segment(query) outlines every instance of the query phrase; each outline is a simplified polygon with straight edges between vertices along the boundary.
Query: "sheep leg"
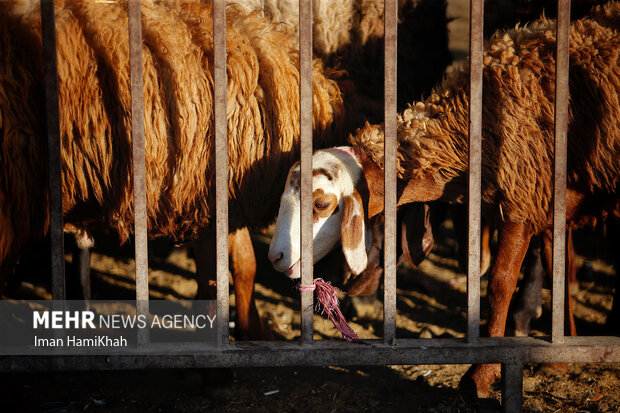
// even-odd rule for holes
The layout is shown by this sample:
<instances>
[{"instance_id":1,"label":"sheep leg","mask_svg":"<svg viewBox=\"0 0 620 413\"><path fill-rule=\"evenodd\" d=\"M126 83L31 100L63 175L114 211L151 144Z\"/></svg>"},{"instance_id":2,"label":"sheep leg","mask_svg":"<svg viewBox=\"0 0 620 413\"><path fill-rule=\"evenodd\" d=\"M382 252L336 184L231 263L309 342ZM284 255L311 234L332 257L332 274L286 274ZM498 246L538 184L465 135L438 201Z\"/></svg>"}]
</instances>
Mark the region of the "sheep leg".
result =
<instances>
[{"instance_id":1,"label":"sheep leg","mask_svg":"<svg viewBox=\"0 0 620 413\"><path fill-rule=\"evenodd\" d=\"M553 262L552 258L553 244L551 233L547 231L543 236L542 260L550 285L553 283ZM572 300L570 292L570 284L567 280L565 287L565 312L564 325L565 331L568 330L571 336L576 336L576 330L572 310ZM574 266L574 250L572 247L572 231L567 231L566 246L566 266L567 278ZM541 371L554 370L559 370L563 371L567 370L567 364L563 363L543 363L540 368Z\"/></svg>"},{"instance_id":2,"label":"sheep leg","mask_svg":"<svg viewBox=\"0 0 620 413\"><path fill-rule=\"evenodd\" d=\"M482 221L481 247L481 267L480 274L483 275L487 272L490 267L491 263L490 239L491 235L490 225L488 221L483 218Z\"/></svg>"},{"instance_id":3,"label":"sheep leg","mask_svg":"<svg viewBox=\"0 0 620 413\"><path fill-rule=\"evenodd\" d=\"M74 232L75 242L72 246L72 264L69 273L67 283L67 298L71 300L84 300L89 301L91 298L91 283L90 272L91 249L94 245L94 240L91 234L85 230L81 229Z\"/></svg>"},{"instance_id":4,"label":"sheep leg","mask_svg":"<svg viewBox=\"0 0 620 413\"><path fill-rule=\"evenodd\" d=\"M468 239L467 209L460 204L452 209L452 215L453 225L456 241L457 239L457 257L459 269L462 272L467 273L468 247L467 249Z\"/></svg>"},{"instance_id":5,"label":"sheep leg","mask_svg":"<svg viewBox=\"0 0 620 413\"><path fill-rule=\"evenodd\" d=\"M531 320L540 317L542 310L542 289L545 276L542 262L540 241L537 237L530 245L527 253L526 266L522 283L517 297L515 310L512 314L515 326L515 336L529 336Z\"/></svg>"},{"instance_id":6,"label":"sheep leg","mask_svg":"<svg viewBox=\"0 0 620 413\"><path fill-rule=\"evenodd\" d=\"M232 271L235 291L235 305L237 316L235 322L235 337L242 340L251 339L273 339L269 332L265 329L258 315L253 295L254 291L254 279L256 272L256 265L255 256L248 229L244 228L228 235L230 267ZM212 230L204 233L195 241L198 289L197 298L201 300L213 300L217 299L216 266L216 236ZM228 369L206 369L201 372L203 384L211 394L228 393L232 382L232 371Z\"/></svg>"},{"instance_id":7,"label":"sheep leg","mask_svg":"<svg viewBox=\"0 0 620 413\"><path fill-rule=\"evenodd\" d=\"M246 340L250 339L259 340L273 340L274 336L269 330L265 328L259 316L254 297L254 283L256 272L256 264L255 255L249 232L247 228L242 228L233 233L229 234L229 252L231 268L233 276L235 295L236 318L235 323L235 337L240 340Z\"/></svg>"},{"instance_id":8,"label":"sheep leg","mask_svg":"<svg viewBox=\"0 0 620 413\"><path fill-rule=\"evenodd\" d=\"M575 263L575 252L572 234L572 230L568 228L566 235L567 235L566 242L566 248L567 260L566 262L567 280L570 296L576 294L579 290L579 284L577 278L577 267Z\"/></svg>"},{"instance_id":9,"label":"sheep leg","mask_svg":"<svg viewBox=\"0 0 620 413\"><path fill-rule=\"evenodd\" d=\"M258 314L254 299L254 279L256 272L256 261L248 229L244 228L228 235L230 266L232 272L235 292L235 305L237 316L235 322L235 338L240 339L273 339L272 335L263 325ZM197 281L198 283L197 300L217 300L216 275L216 239L214 231L207 231L199 236L198 240L194 244L196 251Z\"/></svg>"},{"instance_id":10,"label":"sheep leg","mask_svg":"<svg viewBox=\"0 0 620 413\"><path fill-rule=\"evenodd\" d=\"M90 260L91 256L90 247L83 248L75 244L72 249L72 263L68 274L67 285L67 299L72 300L91 300L90 269Z\"/></svg>"},{"instance_id":11,"label":"sheep leg","mask_svg":"<svg viewBox=\"0 0 620 413\"><path fill-rule=\"evenodd\" d=\"M553 246L553 240L550 232L543 233L543 253L542 257L550 285L553 283L553 260L552 256ZM572 297L570 293L570 283L566 281L565 286L565 320L564 318L565 331L569 331L569 336L577 336L573 313ZM574 248L572 248L572 231L567 231L565 259L566 261L566 270L567 274L570 274L575 266L574 261Z\"/></svg>"},{"instance_id":12,"label":"sheep leg","mask_svg":"<svg viewBox=\"0 0 620 413\"><path fill-rule=\"evenodd\" d=\"M463 207L459 206L453 209L453 222L455 235L458 246L458 256L457 256L459 268L463 273L467 271L468 248L467 250L468 238L467 209ZM490 239L490 223L483 219L482 223L480 244L481 246L481 267L480 274L484 275L490 267L491 262Z\"/></svg>"},{"instance_id":13,"label":"sheep leg","mask_svg":"<svg viewBox=\"0 0 620 413\"><path fill-rule=\"evenodd\" d=\"M197 291L196 300L217 300L216 269L216 239L215 232L211 230L207 230L199 235L198 239L193 243L196 266ZM227 368L209 368L200 370L202 382L209 394L214 395L227 392L232 385L232 370Z\"/></svg>"},{"instance_id":14,"label":"sheep leg","mask_svg":"<svg viewBox=\"0 0 620 413\"><path fill-rule=\"evenodd\" d=\"M499 250L491 271L491 275L489 283L489 293L490 309L488 330L490 337L500 337L504 336L509 305L517 283L520 268L528 248L532 232L529 225L504 222L500 229ZM487 398L491 384L500 376L500 364L473 365L461 380L460 387L467 395L476 395L480 398Z\"/></svg>"}]
</instances>

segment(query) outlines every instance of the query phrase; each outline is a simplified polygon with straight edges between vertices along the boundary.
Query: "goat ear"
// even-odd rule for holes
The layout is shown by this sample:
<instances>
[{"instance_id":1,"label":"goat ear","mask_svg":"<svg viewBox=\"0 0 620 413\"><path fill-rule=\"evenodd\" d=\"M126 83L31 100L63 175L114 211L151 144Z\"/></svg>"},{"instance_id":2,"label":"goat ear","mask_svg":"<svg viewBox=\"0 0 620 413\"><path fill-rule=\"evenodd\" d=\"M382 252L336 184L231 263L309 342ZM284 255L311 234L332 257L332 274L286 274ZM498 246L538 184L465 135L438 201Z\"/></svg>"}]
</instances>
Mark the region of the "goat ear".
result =
<instances>
[{"instance_id":1,"label":"goat ear","mask_svg":"<svg viewBox=\"0 0 620 413\"><path fill-rule=\"evenodd\" d=\"M399 212L402 251L404 256L410 265L415 268L426 258L432 248L434 241L430 219L430 209L428 204L414 203L400 207Z\"/></svg>"},{"instance_id":2,"label":"goat ear","mask_svg":"<svg viewBox=\"0 0 620 413\"><path fill-rule=\"evenodd\" d=\"M366 252L365 233L364 212L362 198L358 192L354 189L353 195L343 197L343 209L341 229L341 234L342 248L347 262L352 272L356 275L360 274L366 267L368 258Z\"/></svg>"},{"instance_id":3,"label":"goat ear","mask_svg":"<svg viewBox=\"0 0 620 413\"><path fill-rule=\"evenodd\" d=\"M362 196L364 204L367 209L367 218L370 219L382 212L384 207L384 173L367 155L362 153L358 158L362 166L362 174L356 188Z\"/></svg>"},{"instance_id":4,"label":"goat ear","mask_svg":"<svg viewBox=\"0 0 620 413\"><path fill-rule=\"evenodd\" d=\"M383 268L382 264L384 232L384 215L379 215L370 220L370 225L372 229L372 244L367 254L368 258L367 266L357 278L349 278L345 286L348 296L365 296L372 295L377 289L383 277Z\"/></svg>"}]
</instances>

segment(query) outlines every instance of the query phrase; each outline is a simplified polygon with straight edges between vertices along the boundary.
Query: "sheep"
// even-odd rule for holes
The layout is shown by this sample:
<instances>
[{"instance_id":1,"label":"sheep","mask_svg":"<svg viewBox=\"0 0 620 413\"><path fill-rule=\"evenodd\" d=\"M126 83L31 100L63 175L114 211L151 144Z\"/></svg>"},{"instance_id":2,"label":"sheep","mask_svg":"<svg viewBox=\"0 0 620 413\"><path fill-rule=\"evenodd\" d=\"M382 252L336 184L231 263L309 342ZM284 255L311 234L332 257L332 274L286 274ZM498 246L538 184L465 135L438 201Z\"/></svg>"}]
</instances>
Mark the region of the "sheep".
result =
<instances>
[{"instance_id":1,"label":"sheep","mask_svg":"<svg viewBox=\"0 0 620 413\"><path fill-rule=\"evenodd\" d=\"M212 221L214 203L212 7L187 0L173 3L142 2L147 213L149 237L167 236L177 240L198 239L198 246L215 244ZM126 5L121 2L100 3L72 0L56 1L57 44L63 202L65 229L75 232L96 228L115 231L124 241L133 229L128 38ZM231 259L237 297L237 336L270 337L260 322L252 296L255 264L248 227L266 227L275 217L287 170L299 155L299 91L298 51L293 33L287 28L231 7L227 8L227 82L229 203ZM43 90L39 7L24 7L21 3L1 2L0 11L0 217L0 285L4 283L23 247L46 233L48 225L47 175L42 102ZM345 116L347 112L337 80L343 77L339 71L324 69L320 59L313 60L313 108L314 146L322 147L344 141L355 122ZM214 249L198 253L199 298L213 297Z\"/></svg>"},{"instance_id":2,"label":"sheep","mask_svg":"<svg viewBox=\"0 0 620 413\"><path fill-rule=\"evenodd\" d=\"M383 216L379 213L372 216L362 213L368 208L355 208L362 205L356 185L358 183L360 170L356 164L352 149L347 146L317 151L313 156L313 260L315 264L323 258L342 240L342 249L348 269L345 273L345 285L350 274L363 275L351 280L351 284L347 290L348 295L368 295L375 291L382 275L381 260L383 233ZM300 203L299 199L300 181L300 166L297 162L291 169L288 176L285 190L282 195L279 213L269 251L268 256L275 269L294 279L300 277L299 267L300 251L299 239L300 229ZM399 209L399 245L398 252L415 268L430 251L433 243L428 206L412 205ZM358 249L348 249L349 239L359 239ZM359 220L366 221L361 230L350 222ZM415 245L415 249L408 248Z\"/></svg>"},{"instance_id":3,"label":"sheep","mask_svg":"<svg viewBox=\"0 0 620 413\"><path fill-rule=\"evenodd\" d=\"M499 250L492 267L489 288L490 310L488 332L491 337L504 335L508 306L516 285L520 268L532 235L548 233L552 220L555 21L543 18L530 25L494 35L485 46L483 83L482 192L485 215L493 216L500 226ZM620 35L594 19L584 18L571 24L570 61L570 85L567 188L567 225L569 229L592 224L607 217L620 216L620 199L616 190L620 167L620 74L616 68L620 53ZM469 69L463 68L449 74L440 87L424 101L414 103L398 116L398 205L439 200L462 203L466 195ZM328 247L333 248L340 242L352 272L360 274L366 267L369 236L368 223L383 211L383 125L366 125L350 138L350 146L315 152L313 159L314 243L315 262ZM293 202L297 190L297 169L291 169L283 195L269 257L276 269L294 277L299 247L292 243L299 226L295 219L298 207ZM486 395L493 380L499 376L499 364L474 365L461 382L461 387L482 396ZM620 2L603 6L608 16L620 17ZM566 301L570 334L575 334L569 296Z\"/></svg>"},{"instance_id":4,"label":"sheep","mask_svg":"<svg viewBox=\"0 0 620 413\"><path fill-rule=\"evenodd\" d=\"M313 5L313 50L327 65L339 67L346 70L355 87L356 96L363 104L357 104L366 120L379 121L383 112L382 103L384 90L383 73L384 33L383 0L350 0L338 1L314 0ZM436 84L440 82L445 68L453 61L448 46L446 4L445 0L399 0L397 101L399 109L403 109L410 97L429 93ZM232 4L236 4L248 11L259 10L274 21L283 23L297 31L299 26L299 0L228 0ZM373 281L369 285L354 287L349 291L364 295L372 290ZM378 280L381 275L380 263L375 259L373 280Z\"/></svg>"},{"instance_id":5,"label":"sheep","mask_svg":"<svg viewBox=\"0 0 620 413\"><path fill-rule=\"evenodd\" d=\"M557 1L553 0L485 0L484 7L484 30L485 38L490 36L498 30L503 30L513 27L518 23L522 25L536 20L542 15L549 17L557 16ZM467 234L466 219L467 213L465 207L458 205L450 206L457 240L457 255L460 269L465 271L467 259L467 249L458 247L460 245L466 245L466 238ZM605 3L609 0L573 0L571 4L570 16L571 20L577 20L589 14L593 15L602 8L592 8ZM490 251L487 243L489 232L489 223L483 218L481 248L481 275L490 267ZM572 268L567 279L571 284L571 291L578 291L578 284L575 276L576 268ZM444 215L446 206L442 206L438 211L434 211L433 215ZM601 23L605 17L597 15L597 20ZM521 322L529 323L529 320L522 319ZM434 219L434 225L438 221Z\"/></svg>"},{"instance_id":6,"label":"sheep","mask_svg":"<svg viewBox=\"0 0 620 413\"><path fill-rule=\"evenodd\" d=\"M485 37L490 36L498 30L506 30L518 23L523 24L535 21L542 15L553 18L557 18L557 9L558 3L554 0L485 0L485 4L484 29ZM606 3L608 0L572 0L571 5L570 16L571 20L576 20L591 14L591 9L596 6Z\"/></svg>"},{"instance_id":7,"label":"sheep","mask_svg":"<svg viewBox=\"0 0 620 413\"><path fill-rule=\"evenodd\" d=\"M384 90L383 75L384 39L384 0L343 0L339 1L315 0L313 4L313 50L328 66L339 67L346 70L354 84L356 91L368 99L368 109L365 114L368 119L379 120L382 113L382 103ZM399 0L398 53L398 91L397 102L399 110L403 110L411 97L429 93L434 86L440 82L445 69L453 61L448 46L446 0ZM275 21L283 23L298 31L299 24L299 0L228 0L247 10L260 10Z\"/></svg>"}]
</instances>

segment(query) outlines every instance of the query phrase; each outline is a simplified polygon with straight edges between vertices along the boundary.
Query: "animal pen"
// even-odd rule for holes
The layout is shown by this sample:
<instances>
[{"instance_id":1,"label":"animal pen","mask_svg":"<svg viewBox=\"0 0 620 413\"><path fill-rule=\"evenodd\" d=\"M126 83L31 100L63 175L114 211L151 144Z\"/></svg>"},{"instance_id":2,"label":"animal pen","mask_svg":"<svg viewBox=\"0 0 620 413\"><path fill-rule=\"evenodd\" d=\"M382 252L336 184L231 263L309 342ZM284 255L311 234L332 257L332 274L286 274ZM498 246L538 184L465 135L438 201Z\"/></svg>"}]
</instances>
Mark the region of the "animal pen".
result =
<instances>
[{"instance_id":1,"label":"animal pen","mask_svg":"<svg viewBox=\"0 0 620 413\"><path fill-rule=\"evenodd\" d=\"M553 239L552 337L520 337L480 338L480 272L483 40L483 0L471 0L470 27L470 116L469 130L468 217L467 339L401 339L396 336L396 137L397 133L396 72L398 0L385 0L385 107L385 181L384 340L362 340L352 343L336 340L313 340L313 293L307 290L301 294L301 341L229 341L228 194L226 101L226 0L214 0L214 43L216 191L217 277L217 349L195 344L187 348L186 355L161 355L167 351L162 345L149 346L147 337L139 337L140 346L133 354L102 356L7 356L0 358L0 371L15 371L157 368L264 367L286 366L502 363L502 404L504 411L521 411L523 368L526 363L543 363L620 362L620 337L564 337L566 184L569 62L570 0L558 0L555 119L555 141ZM140 0L128 0L130 50L136 281L136 297L139 315L148 313L149 284L148 279L147 228L142 76L142 44ZM52 296L54 300L65 300L62 191L54 12L54 0L41 0L49 162L50 231L52 246ZM300 1L299 32L300 42L301 178L302 232L301 283L308 286L313 280L312 225L312 1Z\"/></svg>"}]
</instances>

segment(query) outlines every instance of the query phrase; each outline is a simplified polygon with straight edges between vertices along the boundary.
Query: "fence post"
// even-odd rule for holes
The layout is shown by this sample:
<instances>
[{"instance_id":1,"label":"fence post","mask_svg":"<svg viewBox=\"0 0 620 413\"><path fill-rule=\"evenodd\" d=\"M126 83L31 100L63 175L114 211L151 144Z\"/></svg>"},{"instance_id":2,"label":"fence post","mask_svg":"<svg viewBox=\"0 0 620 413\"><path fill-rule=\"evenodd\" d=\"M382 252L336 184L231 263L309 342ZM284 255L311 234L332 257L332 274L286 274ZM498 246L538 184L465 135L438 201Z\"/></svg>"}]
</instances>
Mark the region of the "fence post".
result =
<instances>
[{"instance_id":1,"label":"fence post","mask_svg":"<svg viewBox=\"0 0 620 413\"><path fill-rule=\"evenodd\" d=\"M300 76L300 106L301 190L301 280L302 285L313 285L313 262L312 197L312 123L313 115L312 102L313 98L312 93L312 0L299 1ZM301 328L302 344L313 344L313 291L306 291L301 293Z\"/></svg>"},{"instance_id":2,"label":"fence post","mask_svg":"<svg viewBox=\"0 0 620 413\"><path fill-rule=\"evenodd\" d=\"M556 41L557 52L556 57L555 120L555 143L554 176L553 221L553 278L552 301L552 341L559 344L564 342L565 273L566 229L566 180L567 158L567 130L568 108L569 70L570 4L570 0L558 0L558 15Z\"/></svg>"},{"instance_id":3,"label":"fence post","mask_svg":"<svg viewBox=\"0 0 620 413\"><path fill-rule=\"evenodd\" d=\"M52 283L52 300L66 300L65 284L63 219L62 196L61 147L60 141L59 120L58 85L56 39L54 5L54 0L42 0L41 5L41 15L45 92L46 117L48 152L49 203L50 221L50 236Z\"/></svg>"},{"instance_id":4,"label":"fence post","mask_svg":"<svg viewBox=\"0 0 620 413\"><path fill-rule=\"evenodd\" d=\"M522 410L522 393L523 371L523 366L520 364L507 364L503 363L501 369L502 391L501 395L502 399L502 411L506 413L520 413Z\"/></svg>"},{"instance_id":5,"label":"fence post","mask_svg":"<svg viewBox=\"0 0 620 413\"><path fill-rule=\"evenodd\" d=\"M228 162L226 92L227 83L226 40L226 21L225 0L215 0L213 8L214 74L214 92L215 106L214 110L215 124L215 149L216 211L216 263L217 305L218 335L217 344L221 348L227 345L229 341L229 289L228 244Z\"/></svg>"},{"instance_id":6,"label":"fence post","mask_svg":"<svg viewBox=\"0 0 620 413\"><path fill-rule=\"evenodd\" d=\"M467 285L468 307L467 342L472 343L478 342L480 331L480 253L481 209L481 148L482 114L483 52L483 26L484 4L483 0L471 0L470 5L470 95L469 154L468 187L468 257L467 267L468 281Z\"/></svg>"},{"instance_id":7,"label":"fence post","mask_svg":"<svg viewBox=\"0 0 620 413\"><path fill-rule=\"evenodd\" d=\"M385 55L384 100L384 120L385 124L384 141L384 213L385 219L384 234L384 342L388 345L394 345L396 326L396 207L397 202L396 195L396 183L397 179L396 166L397 138L397 39L398 3L394 0L385 0L384 5L385 44L384 51Z\"/></svg>"},{"instance_id":8,"label":"fence post","mask_svg":"<svg viewBox=\"0 0 620 413\"><path fill-rule=\"evenodd\" d=\"M133 159L134 220L135 248L135 263L137 314L142 315L148 315L149 308L148 301L149 297L148 276L148 247L147 224L146 195L145 166L144 112L143 99L142 37L140 0L128 0L128 19L130 58L131 97L132 141ZM139 347L148 346L149 338L148 329L141 329L138 338Z\"/></svg>"}]
</instances>

